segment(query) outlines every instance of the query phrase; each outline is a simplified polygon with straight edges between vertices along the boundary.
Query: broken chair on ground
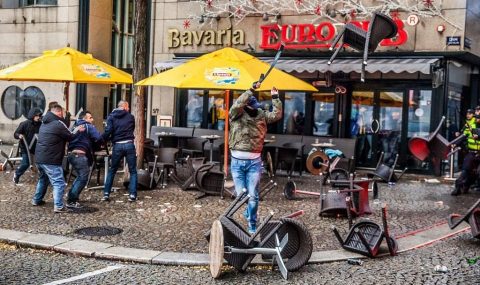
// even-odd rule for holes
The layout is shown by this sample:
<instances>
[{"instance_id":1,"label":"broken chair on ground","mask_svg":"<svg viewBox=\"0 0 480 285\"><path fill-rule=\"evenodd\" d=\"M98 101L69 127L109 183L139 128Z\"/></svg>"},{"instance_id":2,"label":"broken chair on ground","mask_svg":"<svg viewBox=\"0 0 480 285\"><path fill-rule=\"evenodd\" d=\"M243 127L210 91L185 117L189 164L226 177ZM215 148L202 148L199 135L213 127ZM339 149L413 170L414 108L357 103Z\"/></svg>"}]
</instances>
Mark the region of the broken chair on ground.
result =
<instances>
[{"instance_id":1,"label":"broken chair on ground","mask_svg":"<svg viewBox=\"0 0 480 285\"><path fill-rule=\"evenodd\" d=\"M223 214L218 219L214 221L213 225L206 237L209 242L210 264L210 270L213 277L218 278L221 274L221 269L224 259L238 271L244 272L257 254L262 254L263 257L272 260L272 265L277 265L284 279L288 279L288 272L295 271L299 269L307 263L313 251L313 243L309 232L304 224L293 218L304 213L300 211L278 220L272 220L273 214L268 215L253 234L248 233L242 225L234 219L234 215L243 205L248 204L249 197L245 190L242 194L237 196L235 200L231 203Z\"/></svg>"},{"instance_id":2,"label":"broken chair on ground","mask_svg":"<svg viewBox=\"0 0 480 285\"><path fill-rule=\"evenodd\" d=\"M388 248L388 250L391 256L396 255L398 250L398 244L394 237L390 235L387 220L387 216L386 205L382 205L382 216L383 228L378 224L369 220L361 220L352 225L350 212L348 215L349 219L349 232L344 240L335 226L332 226L333 232L343 248L346 250L354 252L370 257L374 257L379 254L380 246L385 237ZM349 198L345 203L350 204Z\"/></svg>"}]
</instances>

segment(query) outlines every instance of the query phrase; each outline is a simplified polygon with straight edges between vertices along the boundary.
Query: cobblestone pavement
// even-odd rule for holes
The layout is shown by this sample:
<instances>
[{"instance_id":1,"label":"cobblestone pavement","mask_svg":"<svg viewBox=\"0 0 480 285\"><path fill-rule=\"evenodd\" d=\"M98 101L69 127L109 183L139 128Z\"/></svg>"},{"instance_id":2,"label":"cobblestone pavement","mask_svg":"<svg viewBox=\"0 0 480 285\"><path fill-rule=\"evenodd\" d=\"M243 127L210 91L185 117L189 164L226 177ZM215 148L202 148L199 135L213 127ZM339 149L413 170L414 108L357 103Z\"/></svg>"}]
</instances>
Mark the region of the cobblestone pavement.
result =
<instances>
[{"instance_id":1,"label":"cobblestone pavement","mask_svg":"<svg viewBox=\"0 0 480 285\"><path fill-rule=\"evenodd\" d=\"M120 269L74 281L67 284L233 284L386 284L460 284L464 285L477 284L480 277L480 260L475 264L470 265L466 259L480 257L480 241L472 239L470 232L434 245L405 253L398 256L364 260L363 266L351 265L346 262L336 262L324 264L313 264L307 265L297 272L290 273L288 281L283 280L277 270L273 271L267 266L249 268L245 274L239 273L225 266L220 280L212 280L207 267L192 267L126 264ZM8 262L0 262L0 284L42 284L65 279L95 271L120 263L77 257L30 249L17 249L13 246L0 244L0 260ZM444 265L448 268L448 273L439 273L434 270L435 265Z\"/></svg>"},{"instance_id":2,"label":"cobblestone pavement","mask_svg":"<svg viewBox=\"0 0 480 285\"><path fill-rule=\"evenodd\" d=\"M100 203L101 190L84 191L81 196L81 201L90 211L83 213L54 214L51 190L47 193L45 206L32 206L30 202L33 195L37 177L29 171L21 179L21 185L14 185L12 181L13 173L10 169L0 173L0 228L36 233L47 233L111 243L120 246L166 251L206 253L209 249L203 234L210 228L212 222L220 215L230 202L228 198L222 200L217 196L210 196L196 201L197 192L191 191L187 192L180 190L172 181L167 188L139 192L139 201L135 203L128 203L125 189L114 192L109 203ZM451 184L432 184L420 182L420 177L411 175L392 187L380 183L380 203L369 202L374 213L369 217L380 223L380 207L383 202L388 203L390 228L393 233L398 235L443 221L452 212L462 213L480 197L480 192L457 197L450 196ZM300 195L293 201L286 200L281 192L288 178L280 176L275 179L279 186L261 202L260 217L264 217L272 210L277 218L301 209L307 212L301 218L309 229L313 239L315 251L331 249L338 249L339 245L330 229L333 223L345 232L347 226L347 219L331 217L319 217L319 197ZM74 232L81 227L108 226L121 228L123 232L119 235L99 237L78 235ZM311 174L294 178L299 189L319 192L318 181Z\"/></svg>"}]
</instances>

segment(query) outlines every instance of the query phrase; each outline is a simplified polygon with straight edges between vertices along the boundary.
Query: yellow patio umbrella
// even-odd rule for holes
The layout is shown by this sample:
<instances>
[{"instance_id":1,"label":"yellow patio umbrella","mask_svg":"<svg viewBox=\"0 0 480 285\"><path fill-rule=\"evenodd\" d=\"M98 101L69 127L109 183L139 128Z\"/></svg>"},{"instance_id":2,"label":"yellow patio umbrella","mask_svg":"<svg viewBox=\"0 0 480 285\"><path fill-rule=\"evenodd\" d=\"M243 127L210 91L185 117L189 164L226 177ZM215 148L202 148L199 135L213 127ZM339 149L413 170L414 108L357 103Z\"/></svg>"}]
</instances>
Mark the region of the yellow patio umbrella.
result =
<instances>
[{"instance_id":1,"label":"yellow patio umbrella","mask_svg":"<svg viewBox=\"0 0 480 285\"><path fill-rule=\"evenodd\" d=\"M66 107L68 111L68 91L70 82L79 83L112 84L131 84L133 81L131 75L106 63L94 58L91 54L86 54L69 47L59 49L43 51L43 55L32 59L9 67L0 71L0 80L17 81L65 82L64 94L66 102Z\"/></svg>"},{"instance_id":2,"label":"yellow patio umbrella","mask_svg":"<svg viewBox=\"0 0 480 285\"><path fill-rule=\"evenodd\" d=\"M198 89L221 89L226 90L225 97L226 105L225 132L224 138L225 152L224 159L225 173L227 173L228 135L229 90L246 90L251 88L253 82L258 81L261 74L266 72L269 69L270 65L249 54L236 49L227 47L204 55L194 59L174 68L147 78L136 83L138 85L148 85L167 86L179 88ZM258 91L269 90L274 86L279 90L316 91L318 90L311 85L278 69L274 68L269 75L262 83Z\"/></svg>"}]
</instances>

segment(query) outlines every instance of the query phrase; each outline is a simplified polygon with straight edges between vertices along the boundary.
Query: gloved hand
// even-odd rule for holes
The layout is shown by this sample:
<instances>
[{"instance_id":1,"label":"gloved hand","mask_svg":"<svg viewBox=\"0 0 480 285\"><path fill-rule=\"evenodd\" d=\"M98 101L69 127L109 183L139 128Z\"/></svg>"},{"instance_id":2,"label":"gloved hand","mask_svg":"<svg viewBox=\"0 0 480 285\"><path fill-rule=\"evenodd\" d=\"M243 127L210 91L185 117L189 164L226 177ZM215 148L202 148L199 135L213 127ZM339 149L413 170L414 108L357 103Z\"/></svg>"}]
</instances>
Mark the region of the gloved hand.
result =
<instances>
[{"instance_id":1,"label":"gloved hand","mask_svg":"<svg viewBox=\"0 0 480 285\"><path fill-rule=\"evenodd\" d=\"M253 92L261 86L261 83L257 81L256 81L252 84L252 88L251 86L250 91L251 91Z\"/></svg>"},{"instance_id":2,"label":"gloved hand","mask_svg":"<svg viewBox=\"0 0 480 285\"><path fill-rule=\"evenodd\" d=\"M272 87L271 92L272 99L277 99L279 98L279 94L278 89L275 88L277 87Z\"/></svg>"}]
</instances>

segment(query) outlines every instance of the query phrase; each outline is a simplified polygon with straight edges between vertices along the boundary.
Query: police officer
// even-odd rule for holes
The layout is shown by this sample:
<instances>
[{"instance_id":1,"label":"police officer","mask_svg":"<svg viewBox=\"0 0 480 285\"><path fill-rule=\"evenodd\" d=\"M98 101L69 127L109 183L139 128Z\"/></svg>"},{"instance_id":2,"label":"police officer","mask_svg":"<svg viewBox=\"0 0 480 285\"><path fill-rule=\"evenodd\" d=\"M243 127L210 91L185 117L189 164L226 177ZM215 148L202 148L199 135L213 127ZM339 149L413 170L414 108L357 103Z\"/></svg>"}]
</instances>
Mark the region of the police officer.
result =
<instances>
[{"instance_id":1,"label":"police officer","mask_svg":"<svg viewBox=\"0 0 480 285\"><path fill-rule=\"evenodd\" d=\"M462 165L462 169L460 177L456 179L455 185L455 189L451 193L451 195L455 196L468 193L470 186L475 182L476 178L476 170L480 162L480 152L479 154L480 146L480 142L479 138L480 130L480 116L475 116L473 108L467 110L466 122L463 129L463 133L466 137L467 143L467 153L464 158Z\"/></svg>"}]
</instances>

